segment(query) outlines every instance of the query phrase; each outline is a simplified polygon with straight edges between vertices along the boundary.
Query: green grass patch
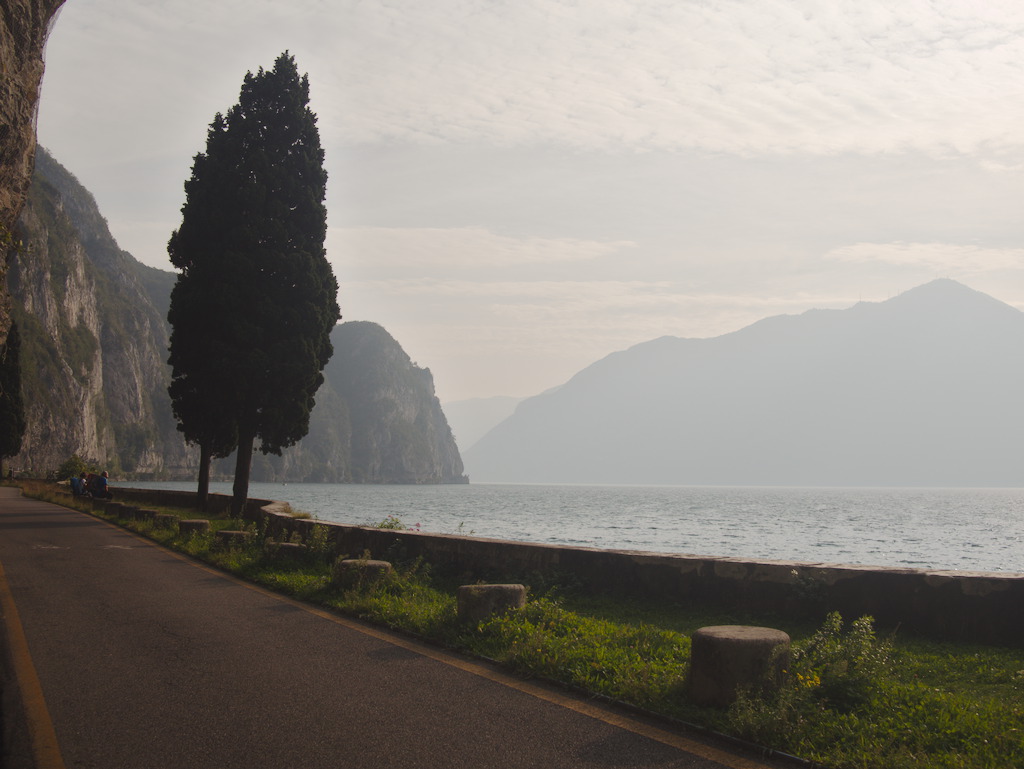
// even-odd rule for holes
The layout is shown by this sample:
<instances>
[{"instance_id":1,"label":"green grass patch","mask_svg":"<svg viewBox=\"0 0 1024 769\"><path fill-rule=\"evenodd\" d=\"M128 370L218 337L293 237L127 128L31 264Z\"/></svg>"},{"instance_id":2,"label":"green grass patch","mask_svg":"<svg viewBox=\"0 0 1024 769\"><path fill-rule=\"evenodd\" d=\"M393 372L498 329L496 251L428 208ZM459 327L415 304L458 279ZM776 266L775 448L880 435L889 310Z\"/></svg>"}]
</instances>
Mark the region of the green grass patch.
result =
<instances>
[{"instance_id":1,"label":"green grass patch","mask_svg":"<svg viewBox=\"0 0 1024 769\"><path fill-rule=\"evenodd\" d=\"M536 576L526 608L467 627L457 623L455 586L420 561L398 562L390 575L344 582L334 578L336 556L323 527L317 527L302 551L284 559L267 547L263 534L253 523L214 516L209 533L186 536L143 520L117 523L172 548L281 593L499 662L524 675L541 677L725 733L838 769L1001 769L1024 766L1024 650L878 636L869 618L828 617L822 625L654 602L588 596L572 588L571 579ZM723 624L762 624L786 630L795 641L785 684L770 696L743 695L727 712L698 707L687 701L685 684L690 656L690 635L701 626ZM229 549L218 547L215 532L222 529L251 531L250 543ZM90 502L26 488L31 495L91 512ZM195 510L160 509L183 518L199 517Z\"/></svg>"}]
</instances>

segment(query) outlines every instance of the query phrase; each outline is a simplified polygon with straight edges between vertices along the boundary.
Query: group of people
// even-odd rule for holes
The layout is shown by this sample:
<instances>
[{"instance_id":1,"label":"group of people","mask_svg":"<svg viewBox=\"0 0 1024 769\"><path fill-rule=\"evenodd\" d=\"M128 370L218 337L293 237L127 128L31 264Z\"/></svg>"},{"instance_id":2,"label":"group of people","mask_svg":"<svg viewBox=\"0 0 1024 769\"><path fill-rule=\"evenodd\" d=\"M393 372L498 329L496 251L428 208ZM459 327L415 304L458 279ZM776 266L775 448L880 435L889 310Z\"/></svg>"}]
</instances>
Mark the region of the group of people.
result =
<instances>
[{"instance_id":1,"label":"group of people","mask_svg":"<svg viewBox=\"0 0 1024 769\"><path fill-rule=\"evenodd\" d=\"M78 496L89 496L102 499L111 499L112 495L109 489L108 482L109 477L107 471L103 471L101 474L87 473L83 471L79 476L72 476L70 483L73 495Z\"/></svg>"}]
</instances>

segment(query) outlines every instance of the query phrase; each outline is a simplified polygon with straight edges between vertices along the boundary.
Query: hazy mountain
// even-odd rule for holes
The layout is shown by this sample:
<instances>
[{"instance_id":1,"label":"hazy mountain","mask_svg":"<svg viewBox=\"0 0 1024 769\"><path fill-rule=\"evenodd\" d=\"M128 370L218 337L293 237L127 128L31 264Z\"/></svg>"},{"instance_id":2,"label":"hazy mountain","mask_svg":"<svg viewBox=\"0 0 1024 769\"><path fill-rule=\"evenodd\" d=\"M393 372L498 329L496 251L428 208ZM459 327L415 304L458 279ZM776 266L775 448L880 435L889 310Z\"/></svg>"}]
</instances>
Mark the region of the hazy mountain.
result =
<instances>
[{"instance_id":1,"label":"hazy mountain","mask_svg":"<svg viewBox=\"0 0 1024 769\"><path fill-rule=\"evenodd\" d=\"M470 448L482 437L512 414L517 406L523 399L510 396L497 396L488 398L477 398L443 403L444 411L459 446L464 451Z\"/></svg>"},{"instance_id":2,"label":"hazy mountain","mask_svg":"<svg viewBox=\"0 0 1024 769\"><path fill-rule=\"evenodd\" d=\"M465 483L462 460L434 388L431 372L414 364L396 340L379 324L362 321L341 323L330 333L334 353L324 371L325 382L317 393L308 436L280 456L255 454L252 471L253 481L285 481L383 483ZM220 473L233 473L233 458L217 464Z\"/></svg>"},{"instance_id":3,"label":"hazy mountain","mask_svg":"<svg viewBox=\"0 0 1024 769\"><path fill-rule=\"evenodd\" d=\"M529 399L464 455L468 473L474 481L681 484L1016 486L1024 483L1024 313L953 281L940 279L882 303L860 303L848 310L813 310L798 316L772 317L733 333L710 339L661 338L609 356L577 374L559 390Z\"/></svg>"}]
</instances>

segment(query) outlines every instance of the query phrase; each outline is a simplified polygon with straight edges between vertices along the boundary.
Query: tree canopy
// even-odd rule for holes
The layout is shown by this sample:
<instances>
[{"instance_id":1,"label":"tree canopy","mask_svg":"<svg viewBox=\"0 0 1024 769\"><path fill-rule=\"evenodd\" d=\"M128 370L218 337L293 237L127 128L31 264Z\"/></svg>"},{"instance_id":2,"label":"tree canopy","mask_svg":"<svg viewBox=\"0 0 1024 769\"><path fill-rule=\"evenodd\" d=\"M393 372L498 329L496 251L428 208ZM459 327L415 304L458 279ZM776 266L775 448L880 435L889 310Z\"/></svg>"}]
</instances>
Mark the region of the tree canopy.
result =
<instances>
[{"instance_id":1,"label":"tree canopy","mask_svg":"<svg viewBox=\"0 0 1024 769\"><path fill-rule=\"evenodd\" d=\"M332 353L329 334L340 316L336 298L337 283L326 257L326 176L315 116L309 108L309 78L299 75L293 56L283 53L272 70L245 75L238 103L224 115L216 115L208 130L206 152L195 157L179 228L172 235L167 248L172 262L180 271L168 317L173 327L169 361L173 370L169 391L181 431L208 456L223 456L238 447L233 506L239 513L247 495L249 470L256 438L262 452L279 454L307 434L315 393L323 381L322 371Z\"/></svg>"}]
</instances>

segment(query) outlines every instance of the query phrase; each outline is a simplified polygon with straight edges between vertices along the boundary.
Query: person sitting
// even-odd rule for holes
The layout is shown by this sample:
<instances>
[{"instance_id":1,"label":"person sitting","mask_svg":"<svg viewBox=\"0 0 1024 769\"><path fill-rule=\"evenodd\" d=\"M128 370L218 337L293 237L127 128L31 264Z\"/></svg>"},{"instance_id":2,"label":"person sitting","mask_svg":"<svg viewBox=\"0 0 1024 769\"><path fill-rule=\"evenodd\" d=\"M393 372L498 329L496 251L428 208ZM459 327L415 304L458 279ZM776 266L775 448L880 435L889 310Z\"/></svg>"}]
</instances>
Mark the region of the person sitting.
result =
<instances>
[{"instance_id":1,"label":"person sitting","mask_svg":"<svg viewBox=\"0 0 1024 769\"><path fill-rule=\"evenodd\" d=\"M100 475L93 477L90 487L90 491L93 497L103 499L111 499L112 495L108 486L108 480L109 476L107 471L103 471Z\"/></svg>"},{"instance_id":2,"label":"person sitting","mask_svg":"<svg viewBox=\"0 0 1024 769\"><path fill-rule=\"evenodd\" d=\"M84 472L79 476L72 476L69 481L73 496L81 496L85 494L85 474Z\"/></svg>"}]
</instances>

